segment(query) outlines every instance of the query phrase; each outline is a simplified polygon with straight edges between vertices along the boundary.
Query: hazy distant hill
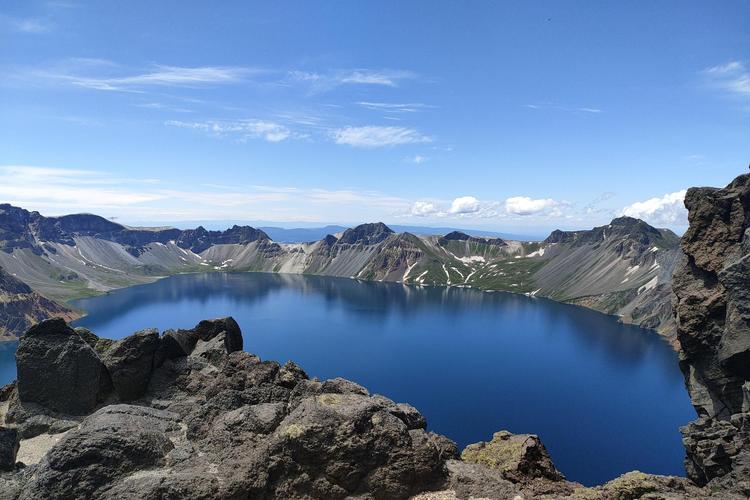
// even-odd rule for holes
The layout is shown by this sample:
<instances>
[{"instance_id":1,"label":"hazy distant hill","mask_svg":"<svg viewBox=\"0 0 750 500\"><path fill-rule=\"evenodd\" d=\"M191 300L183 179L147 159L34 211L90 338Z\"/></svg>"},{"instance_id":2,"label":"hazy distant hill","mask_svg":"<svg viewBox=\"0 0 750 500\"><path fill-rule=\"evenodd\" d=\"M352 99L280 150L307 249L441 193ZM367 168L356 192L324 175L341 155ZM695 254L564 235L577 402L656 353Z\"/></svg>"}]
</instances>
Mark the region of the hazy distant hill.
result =
<instances>
[{"instance_id":1,"label":"hazy distant hill","mask_svg":"<svg viewBox=\"0 0 750 500\"><path fill-rule=\"evenodd\" d=\"M202 227L194 229L156 228L130 228L91 214L48 217L5 204L0 206L0 265L44 296L62 301L150 281L179 272L198 271L257 271L338 276L358 279L399 282L424 286L469 286L486 290L509 291L574 303L622 317L623 321L644 325L667 333L672 332L670 294L671 274L680 252L678 236L668 230L654 228L642 221L625 217L613 220L611 224L590 230L570 232L554 231L544 242L472 235L454 230L442 235L422 235L396 231L382 223L366 224L347 229L329 225L330 233L313 240L324 228L285 229L273 228L260 229L236 225L224 231L210 231ZM305 242L274 241L274 236L290 241L302 238Z\"/></svg>"}]
</instances>

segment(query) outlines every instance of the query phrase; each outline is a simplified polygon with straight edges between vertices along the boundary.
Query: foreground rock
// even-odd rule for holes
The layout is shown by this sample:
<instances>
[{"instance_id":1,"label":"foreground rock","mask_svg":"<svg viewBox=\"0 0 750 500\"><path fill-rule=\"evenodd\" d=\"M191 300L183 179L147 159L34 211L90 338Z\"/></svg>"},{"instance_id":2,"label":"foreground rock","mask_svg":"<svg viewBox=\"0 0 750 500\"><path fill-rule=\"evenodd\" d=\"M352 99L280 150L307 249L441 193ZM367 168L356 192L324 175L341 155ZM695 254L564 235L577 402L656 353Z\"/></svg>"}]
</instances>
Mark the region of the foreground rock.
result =
<instances>
[{"instance_id":1,"label":"foreground rock","mask_svg":"<svg viewBox=\"0 0 750 500\"><path fill-rule=\"evenodd\" d=\"M555 468L545 447L536 435L514 435L507 431L501 431L494 434L493 439L489 442L482 442L467 446L460 456L464 461L483 464L500 472L505 478L515 482L523 481L529 478L543 478L555 481L564 479L563 475Z\"/></svg>"},{"instance_id":2,"label":"foreground rock","mask_svg":"<svg viewBox=\"0 0 750 500\"><path fill-rule=\"evenodd\" d=\"M750 175L742 175L724 189L694 188L688 191L685 202L689 212L690 227L681 241L685 257L675 275L676 314L679 340L682 346L681 365L692 402L700 418L682 429L687 453L686 466L688 476L698 484L708 484L715 488L727 488L750 497Z\"/></svg>"},{"instance_id":3,"label":"foreground rock","mask_svg":"<svg viewBox=\"0 0 750 500\"><path fill-rule=\"evenodd\" d=\"M19 448L19 438L17 430L0 427L0 471L6 471L14 469L16 462L16 458Z\"/></svg>"},{"instance_id":4,"label":"foreground rock","mask_svg":"<svg viewBox=\"0 0 750 500\"><path fill-rule=\"evenodd\" d=\"M1 498L342 498L360 495L364 498L406 498L422 491L440 488L448 478L447 460L458 456L454 442L425 430L425 420L414 407L369 394L365 388L344 379L313 381L295 363L280 365L238 350L243 344L240 328L231 317L199 323L194 330L170 331L160 337L156 331L143 331L107 346L100 356L89 344L100 345L102 341L89 331L74 331L61 321L46 321L20 340L18 389L11 388L9 415L16 428L29 435L68 431L40 460L23 470L0 478ZM52 388L69 392L75 388L87 397L68 407ZM85 386L69 364L76 360L87 368ZM100 366L112 380L108 394L101 394ZM81 411L92 414L71 424Z\"/></svg>"},{"instance_id":5,"label":"foreground rock","mask_svg":"<svg viewBox=\"0 0 750 500\"><path fill-rule=\"evenodd\" d=\"M28 330L19 344L16 355L18 376L18 398L24 402L37 404L54 411L77 415L87 414L96 406L101 384L100 378L104 376L103 365L95 351L71 328L61 318L42 322Z\"/></svg>"},{"instance_id":6,"label":"foreground rock","mask_svg":"<svg viewBox=\"0 0 750 500\"><path fill-rule=\"evenodd\" d=\"M497 432L489 442L468 446L459 459L455 443L426 429L426 419L414 407L371 394L363 387L346 379L312 380L294 363L279 364L236 349L243 344L240 328L230 317L200 323L194 330L169 330L162 335L148 329L114 343L85 330L72 330L61 321L47 321L21 340L19 381L2 392L8 401L7 430L0 428L0 487L0 499L73 498L116 499L249 498L359 498L363 499L436 498L735 498L698 487L685 479L631 473L594 489L566 480L554 466L538 436ZM35 385L49 383L61 388L78 382L66 357L100 360L98 350L105 362L91 365L86 404L95 406L86 417L60 412L60 400ZM37 457L27 464L16 463L19 437L23 446L33 447L24 456ZM126 373L133 378L129 386L119 379ZM20 393L40 395L31 401ZM102 385L101 376L114 383ZM50 358L52 351L65 354Z\"/></svg>"}]
</instances>

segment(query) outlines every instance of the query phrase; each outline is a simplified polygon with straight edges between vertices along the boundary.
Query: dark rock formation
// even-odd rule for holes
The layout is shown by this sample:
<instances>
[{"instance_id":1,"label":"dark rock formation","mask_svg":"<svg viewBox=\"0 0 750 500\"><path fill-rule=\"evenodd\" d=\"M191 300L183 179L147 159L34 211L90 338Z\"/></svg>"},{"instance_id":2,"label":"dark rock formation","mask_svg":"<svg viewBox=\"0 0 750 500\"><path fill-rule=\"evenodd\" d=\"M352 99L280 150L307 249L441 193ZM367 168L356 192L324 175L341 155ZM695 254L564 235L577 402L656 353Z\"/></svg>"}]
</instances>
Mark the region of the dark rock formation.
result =
<instances>
[{"instance_id":1,"label":"dark rock formation","mask_svg":"<svg viewBox=\"0 0 750 500\"><path fill-rule=\"evenodd\" d=\"M19 437L17 432L15 429L11 429L0 426L0 471L6 471L13 470L15 466L17 453L19 449Z\"/></svg>"},{"instance_id":2,"label":"dark rock formation","mask_svg":"<svg viewBox=\"0 0 750 500\"><path fill-rule=\"evenodd\" d=\"M154 360L159 344L159 331L154 329L147 329L136 333L113 344L102 356L102 360L111 378L114 389L121 400L127 401L139 398L145 391L154 367Z\"/></svg>"},{"instance_id":3,"label":"dark rock formation","mask_svg":"<svg viewBox=\"0 0 750 500\"><path fill-rule=\"evenodd\" d=\"M17 389L20 403L35 403L55 411L76 415L87 414L96 406L100 390L103 365L96 353L80 336L61 319L45 320L28 330L25 335L21 337L16 354L18 377Z\"/></svg>"},{"instance_id":4,"label":"dark rock formation","mask_svg":"<svg viewBox=\"0 0 750 500\"><path fill-rule=\"evenodd\" d=\"M214 338L221 333L225 333L225 345L227 353L238 351L243 349L243 339L240 328L234 319L229 317L210 320L202 320L193 330L200 340L206 342Z\"/></svg>"},{"instance_id":5,"label":"dark rock formation","mask_svg":"<svg viewBox=\"0 0 750 500\"><path fill-rule=\"evenodd\" d=\"M727 487L750 496L750 181L750 175L742 175L724 189L694 188L688 191L685 202L689 212L690 227L683 237L682 246L685 256L674 277L675 306L678 335L682 347L681 366L691 398L700 419L682 429L687 452L686 467L689 477L699 484Z\"/></svg>"}]
</instances>

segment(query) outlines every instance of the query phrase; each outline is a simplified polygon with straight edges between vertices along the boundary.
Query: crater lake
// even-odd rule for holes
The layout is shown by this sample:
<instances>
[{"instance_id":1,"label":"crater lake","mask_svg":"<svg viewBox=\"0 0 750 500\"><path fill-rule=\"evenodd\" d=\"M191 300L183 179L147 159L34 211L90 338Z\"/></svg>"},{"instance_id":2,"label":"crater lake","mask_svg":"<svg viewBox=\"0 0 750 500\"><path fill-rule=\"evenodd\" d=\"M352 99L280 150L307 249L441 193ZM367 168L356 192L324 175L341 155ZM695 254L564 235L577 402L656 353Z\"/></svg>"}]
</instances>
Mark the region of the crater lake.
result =
<instances>
[{"instance_id":1,"label":"crater lake","mask_svg":"<svg viewBox=\"0 0 750 500\"><path fill-rule=\"evenodd\" d=\"M398 402L410 402L426 416L428 429L445 435L457 442L460 450L469 443L490 439L497 430L538 434L548 449L556 466L570 479L589 485L602 483L632 469L657 474L684 475L680 427L695 417L677 363L677 354L657 333L619 323L614 317L545 299L451 287L418 287L326 277L251 273L182 274L73 303L88 314L73 325L87 327L99 336L118 339L144 328L189 328L202 319L232 315L243 330L245 349L265 359L296 362L313 378L345 377ZM15 379L14 355L16 343L0 343L0 385Z\"/></svg>"}]
</instances>

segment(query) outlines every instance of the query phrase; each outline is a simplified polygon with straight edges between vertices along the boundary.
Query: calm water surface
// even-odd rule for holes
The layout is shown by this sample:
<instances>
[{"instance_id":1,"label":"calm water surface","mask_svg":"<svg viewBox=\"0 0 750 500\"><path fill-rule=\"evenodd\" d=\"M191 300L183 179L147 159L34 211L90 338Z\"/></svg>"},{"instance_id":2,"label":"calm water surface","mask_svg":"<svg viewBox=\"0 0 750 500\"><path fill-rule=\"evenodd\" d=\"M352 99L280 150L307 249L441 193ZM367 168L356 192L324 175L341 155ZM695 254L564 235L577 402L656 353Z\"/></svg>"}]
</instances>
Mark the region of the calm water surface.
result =
<instances>
[{"instance_id":1,"label":"calm water surface","mask_svg":"<svg viewBox=\"0 0 750 500\"><path fill-rule=\"evenodd\" d=\"M104 337L120 338L145 327L171 328L190 327L203 319L232 314L243 329L246 350L268 359L297 361L310 375L323 379L339 376L355 380L376 393L413 404L426 416L430 429L453 438L461 446L489 438L496 430L539 434L559 469L569 478L587 484L600 483L633 469L662 474L684 475L679 428L694 417L673 350L654 333L617 323L614 319L585 309L517 295L451 288L417 288L385 283L362 283L347 279L242 273L215 273L178 276L75 303L90 314L76 323ZM0 384L14 378L13 344L0 344Z\"/></svg>"}]
</instances>

